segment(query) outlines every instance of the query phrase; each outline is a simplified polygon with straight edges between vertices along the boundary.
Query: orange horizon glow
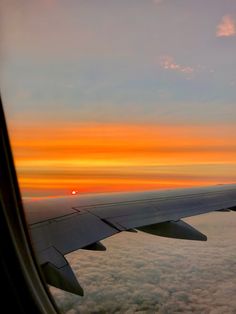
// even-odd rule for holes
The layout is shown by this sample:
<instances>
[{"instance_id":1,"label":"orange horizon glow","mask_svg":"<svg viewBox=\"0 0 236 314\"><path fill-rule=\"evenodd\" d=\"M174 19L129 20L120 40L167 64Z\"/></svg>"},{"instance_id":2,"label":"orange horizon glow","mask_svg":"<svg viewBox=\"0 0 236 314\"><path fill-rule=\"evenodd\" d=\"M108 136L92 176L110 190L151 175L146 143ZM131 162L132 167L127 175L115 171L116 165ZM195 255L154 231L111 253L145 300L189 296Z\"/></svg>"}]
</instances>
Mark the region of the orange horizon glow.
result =
<instances>
[{"instance_id":1,"label":"orange horizon glow","mask_svg":"<svg viewBox=\"0 0 236 314\"><path fill-rule=\"evenodd\" d=\"M77 190L81 193L147 190L228 183L235 182L236 170L236 141L234 135L234 126L215 126L209 125L203 126L159 125L98 124L84 123L76 125L45 125L41 127L34 125L11 128L11 139L19 180L23 195L55 195L71 193L72 190Z\"/></svg>"}]
</instances>

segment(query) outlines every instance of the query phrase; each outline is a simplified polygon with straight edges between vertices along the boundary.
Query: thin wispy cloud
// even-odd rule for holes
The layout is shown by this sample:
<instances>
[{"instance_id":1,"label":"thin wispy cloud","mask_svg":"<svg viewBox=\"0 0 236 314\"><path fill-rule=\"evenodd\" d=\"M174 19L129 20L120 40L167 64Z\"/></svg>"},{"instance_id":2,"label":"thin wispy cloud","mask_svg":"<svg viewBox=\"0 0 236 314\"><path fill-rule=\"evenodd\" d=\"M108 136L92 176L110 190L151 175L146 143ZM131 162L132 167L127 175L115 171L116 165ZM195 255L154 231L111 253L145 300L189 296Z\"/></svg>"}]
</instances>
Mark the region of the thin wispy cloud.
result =
<instances>
[{"instance_id":1,"label":"thin wispy cloud","mask_svg":"<svg viewBox=\"0 0 236 314\"><path fill-rule=\"evenodd\" d=\"M216 36L219 37L227 37L234 36L236 33L236 24L233 18L229 15L224 15L222 19L218 26L217 25L217 29Z\"/></svg>"},{"instance_id":2,"label":"thin wispy cloud","mask_svg":"<svg viewBox=\"0 0 236 314\"><path fill-rule=\"evenodd\" d=\"M193 68L189 66L185 66L180 64L177 64L172 57L168 56L165 56L161 58L161 65L164 69L169 70L171 70L181 72L185 74L191 74L195 71L194 70Z\"/></svg>"}]
</instances>

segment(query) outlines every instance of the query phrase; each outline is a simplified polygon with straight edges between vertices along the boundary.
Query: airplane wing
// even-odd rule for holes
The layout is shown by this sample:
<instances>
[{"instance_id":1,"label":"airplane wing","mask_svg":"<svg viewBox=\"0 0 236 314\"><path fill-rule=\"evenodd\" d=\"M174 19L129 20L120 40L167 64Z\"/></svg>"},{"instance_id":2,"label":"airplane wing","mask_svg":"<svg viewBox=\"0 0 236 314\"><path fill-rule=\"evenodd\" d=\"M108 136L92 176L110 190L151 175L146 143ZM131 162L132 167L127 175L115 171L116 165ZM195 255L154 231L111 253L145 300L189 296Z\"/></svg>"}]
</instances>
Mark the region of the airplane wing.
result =
<instances>
[{"instance_id":1,"label":"airplane wing","mask_svg":"<svg viewBox=\"0 0 236 314\"><path fill-rule=\"evenodd\" d=\"M182 239L199 240L206 241L207 237L180 219L213 211L221 211L236 210L236 184L231 185L219 185L211 187L144 192L138 193L117 193L81 195L57 198L50 198L38 200L25 201L24 205L26 212L26 217L29 223L31 238L46 280L51 285L76 294L83 295L83 291L64 255L77 249L100 250L106 249L99 241L122 231L134 231L138 230L156 235Z\"/></svg>"}]
</instances>

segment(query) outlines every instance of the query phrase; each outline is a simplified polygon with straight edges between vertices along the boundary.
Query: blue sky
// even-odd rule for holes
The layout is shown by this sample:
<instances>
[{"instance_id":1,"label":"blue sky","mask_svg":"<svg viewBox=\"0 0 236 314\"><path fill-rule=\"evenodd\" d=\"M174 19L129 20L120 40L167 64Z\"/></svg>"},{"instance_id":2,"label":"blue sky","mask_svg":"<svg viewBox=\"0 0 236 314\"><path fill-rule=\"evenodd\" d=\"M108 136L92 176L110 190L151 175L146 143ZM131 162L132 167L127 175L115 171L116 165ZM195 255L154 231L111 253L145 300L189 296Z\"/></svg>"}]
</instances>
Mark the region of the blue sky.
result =
<instances>
[{"instance_id":1,"label":"blue sky","mask_svg":"<svg viewBox=\"0 0 236 314\"><path fill-rule=\"evenodd\" d=\"M3 35L5 56L2 68L4 75L2 93L7 95L7 101L12 108L12 112L20 110L37 111L39 107L47 106L48 111L54 111L56 105L66 108L60 111L63 118L63 110L72 111L68 118L73 120L74 110L83 120L105 120L101 112L106 112L106 120L115 121L124 119L120 111L130 110L132 114L126 120L137 122L143 121L180 123L187 119L196 123L209 122L233 123L235 115L236 86L235 65L236 43L235 38L236 1L154 1L49 1L43 0L20 7L4 0L2 5L6 13L3 17ZM226 27L226 33L219 35L219 28L221 24ZM227 17L232 25L227 36ZM12 86L16 92L10 93ZM15 106L16 102L22 106Z\"/></svg>"}]
</instances>

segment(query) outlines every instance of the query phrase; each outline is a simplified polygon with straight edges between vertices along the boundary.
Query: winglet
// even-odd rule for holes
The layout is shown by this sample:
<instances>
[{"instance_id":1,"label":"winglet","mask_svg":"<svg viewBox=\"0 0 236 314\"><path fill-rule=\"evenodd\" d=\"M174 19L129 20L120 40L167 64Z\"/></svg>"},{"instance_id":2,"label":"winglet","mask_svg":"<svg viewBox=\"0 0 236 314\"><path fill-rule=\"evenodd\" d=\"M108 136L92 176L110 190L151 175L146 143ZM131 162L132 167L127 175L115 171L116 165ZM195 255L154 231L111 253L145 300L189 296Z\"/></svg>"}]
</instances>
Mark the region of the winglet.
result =
<instances>
[{"instance_id":1,"label":"winglet","mask_svg":"<svg viewBox=\"0 0 236 314\"><path fill-rule=\"evenodd\" d=\"M172 221L160 223L142 227L137 228L138 230L155 235L172 238L181 239L193 240L202 241L206 241L207 237L203 234L194 228L183 221L179 220L180 221Z\"/></svg>"}]
</instances>

